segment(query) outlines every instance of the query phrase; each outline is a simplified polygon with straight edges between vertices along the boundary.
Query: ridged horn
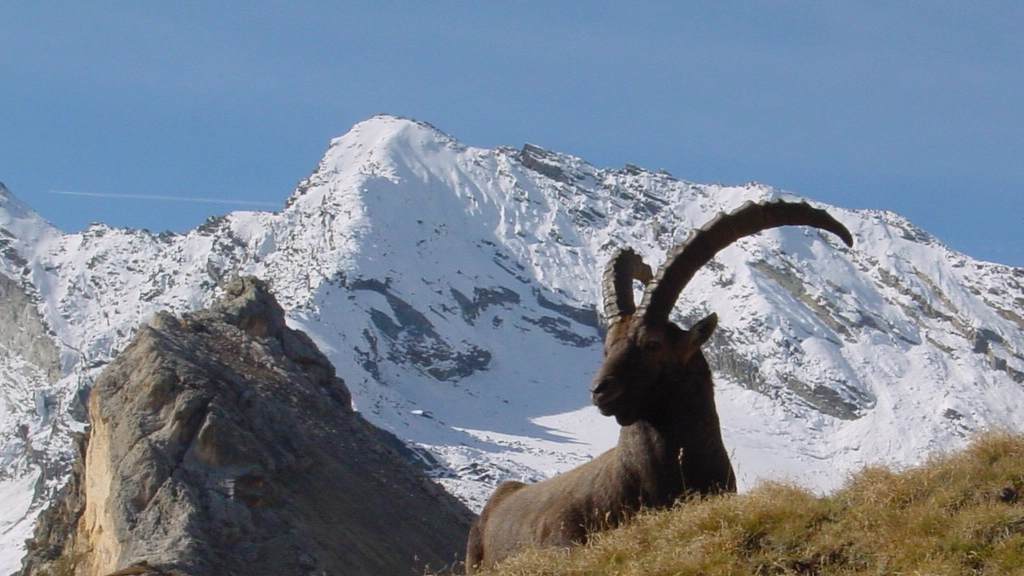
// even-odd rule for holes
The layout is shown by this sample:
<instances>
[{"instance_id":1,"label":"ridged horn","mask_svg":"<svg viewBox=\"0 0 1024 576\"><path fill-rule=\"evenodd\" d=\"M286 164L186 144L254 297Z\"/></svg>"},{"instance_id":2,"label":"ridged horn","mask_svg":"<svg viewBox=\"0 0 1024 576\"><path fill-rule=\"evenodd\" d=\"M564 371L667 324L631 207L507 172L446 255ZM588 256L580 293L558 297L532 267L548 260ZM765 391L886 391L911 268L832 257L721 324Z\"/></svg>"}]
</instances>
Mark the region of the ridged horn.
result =
<instances>
[{"instance_id":1,"label":"ridged horn","mask_svg":"<svg viewBox=\"0 0 1024 576\"><path fill-rule=\"evenodd\" d=\"M638 280L646 286L653 277L652 268L644 262L641 256L632 249L628 248L616 251L605 267L602 286L604 305L604 316L606 324L611 325L625 316L632 315L636 310L633 294L632 280Z\"/></svg>"},{"instance_id":2,"label":"ridged horn","mask_svg":"<svg viewBox=\"0 0 1024 576\"><path fill-rule=\"evenodd\" d=\"M826 230L839 236L847 246L853 246L853 239L848 229L823 210L814 208L803 202L793 203L777 200L764 203L747 202L730 214L720 213L703 227L693 232L685 242L675 247L669 254L652 282L648 284L639 308L639 313L645 320L657 322L667 321L670 313L682 291L698 270L706 264L720 251L740 238L771 228L790 225L806 225Z\"/></svg>"}]
</instances>

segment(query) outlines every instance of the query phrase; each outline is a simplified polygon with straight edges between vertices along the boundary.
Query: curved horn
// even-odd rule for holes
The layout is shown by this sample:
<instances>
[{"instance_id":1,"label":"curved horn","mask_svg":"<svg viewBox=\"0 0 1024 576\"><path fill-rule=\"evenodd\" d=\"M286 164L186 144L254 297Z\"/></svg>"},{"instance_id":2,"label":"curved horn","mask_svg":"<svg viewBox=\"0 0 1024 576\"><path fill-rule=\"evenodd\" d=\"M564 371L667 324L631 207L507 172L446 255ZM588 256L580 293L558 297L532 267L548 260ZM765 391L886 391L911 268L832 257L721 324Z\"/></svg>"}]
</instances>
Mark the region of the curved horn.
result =
<instances>
[{"instance_id":1,"label":"curved horn","mask_svg":"<svg viewBox=\"0 0 1024 576\"><path fill-rule=\"evenodd\" d=\"M632 282L639 279L646 286L653 277L652 270L634 250L630 248L617 250L606 265L602 284L604 305L604 317L607 324L613 324L623 317L631 315L637 310L634 302Z\"/></svg>"},{"instance_id":2,"label":"curved horn","mask_svg":"<svg viewBox=\"0 0 1024 576\"><path fill-rule=\"evenodd\" d=\"M656 321L667 321L670 313L682 291L698 270L706 264L721 250L741 238L771 228L790 225L806 225L830 231L840 237L848 247L853 245L853 239L848 229L823 210L813 208L804 202L792 203L776 200L760 204L749 201L730 214L720 213L702 228L693 232L687 240L672 250L653 281L648 284L638 312L644 319Z\"/></svg>"}]
</instances>

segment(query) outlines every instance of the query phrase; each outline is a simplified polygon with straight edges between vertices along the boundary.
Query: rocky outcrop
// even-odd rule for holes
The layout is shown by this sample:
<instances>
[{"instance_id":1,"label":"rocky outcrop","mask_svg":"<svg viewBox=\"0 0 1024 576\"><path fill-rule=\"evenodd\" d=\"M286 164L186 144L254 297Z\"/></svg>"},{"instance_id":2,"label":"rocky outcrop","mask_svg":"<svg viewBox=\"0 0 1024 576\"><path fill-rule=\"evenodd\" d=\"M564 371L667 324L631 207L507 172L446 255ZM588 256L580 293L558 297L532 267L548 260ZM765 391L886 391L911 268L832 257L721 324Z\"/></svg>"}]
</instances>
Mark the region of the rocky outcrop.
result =
<instances>
[{"instance_id":1,"label":"rocky outcrop","mask_svg":"<svg viewBox=\"0 0 1024 576\"><path fill-rule=\"evenodd\" d=\"M77 469L63 500L42 515L22 575L188 574L197 575L408 574L452 565L462 550L471 514L464 506L418 472L393 450L395 438L373 427L351 409L349 391L308 336L286 326L283 311L260 280L249 278L232 280L223 299L208 310L177 317L159 313L98 379L89 401L90 433L80 452L85 465Z\"/></svg>"},{"instance_id":2,"label":"rocky outcrop","mask_svg":"<svg viewBox=\"0 0 1024 576\"><path fill-rule=\"evenodd\" d=\"M0 273L0 349L12 355L16 352L28 363L20 368L25 371L29 366L43 374L48 384L56 381L60 374L60 354L53 338L37 309L32 297L20 283Z\"/></svg>"}]
</instances>

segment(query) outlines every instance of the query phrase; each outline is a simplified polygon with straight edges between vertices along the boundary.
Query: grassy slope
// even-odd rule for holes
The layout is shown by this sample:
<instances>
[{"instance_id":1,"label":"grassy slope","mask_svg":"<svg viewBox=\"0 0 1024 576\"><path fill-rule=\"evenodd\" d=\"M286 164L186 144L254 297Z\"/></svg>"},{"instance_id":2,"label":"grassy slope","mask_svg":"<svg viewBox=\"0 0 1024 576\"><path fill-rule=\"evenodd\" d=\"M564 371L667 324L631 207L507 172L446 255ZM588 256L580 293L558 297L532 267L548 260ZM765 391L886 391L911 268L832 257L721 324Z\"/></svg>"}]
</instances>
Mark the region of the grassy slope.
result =
<instances>
[{"instance_id":1,"label":"grassy slope","mask_svg":"<svg viewBox=\"0 0 1024 576\"><path fill-rule=\"evenodd\" d=\"M591 544L577 549L529 551L505 563L494 575L651 575L898 574L1024 574L1024 437L992 433L978 439L965 451L931 459L927 464L898 473L882 468L869 468L855 475L845 488L828 497L819 497L794 486L767 482L746 494L686 502L671 510L646 513L626 527L604 533Z\"/></svg>"}]
</instances>

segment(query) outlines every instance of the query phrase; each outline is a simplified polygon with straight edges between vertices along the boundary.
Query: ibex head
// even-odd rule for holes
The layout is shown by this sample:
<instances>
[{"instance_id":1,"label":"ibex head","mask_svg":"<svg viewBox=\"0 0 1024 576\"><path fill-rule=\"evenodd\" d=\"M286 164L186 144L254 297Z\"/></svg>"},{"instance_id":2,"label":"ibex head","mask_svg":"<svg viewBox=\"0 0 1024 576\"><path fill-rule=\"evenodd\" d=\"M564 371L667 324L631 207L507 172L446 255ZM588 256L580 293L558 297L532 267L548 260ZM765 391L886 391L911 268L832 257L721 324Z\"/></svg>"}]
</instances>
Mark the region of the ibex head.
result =
<instances>
[{"instance_id":1,"label":"ibex head","mask_svg":"<svg viewBox=\"0 0 1024 576\"><path fill-rule=\"evenodd\" d=\"M615 416L620 425L625 426L654 413L678 392L701 392L700 388L712 386L710 377L697 377L708 372L700 347L712 336L717 324L717 315L713 313L686 331L669 321L669 315L682 291L695 274L721 250L740 238L771 228L788 225L807 225L834 232L850 247L854 241L844 226L822 210L815 209L804 203L775 201L762 204L748 202L730 214L720 214L702 228L692 233L687 241L672 250L656 275L632 249L618 251L607 265L604 278L604 313L609 326L604 349L605 358L590 387L593 402L603 415ZM635 306L632 289L633 280L638 280L646 286L640 306Z\"/></svg>"}]
</instances>

